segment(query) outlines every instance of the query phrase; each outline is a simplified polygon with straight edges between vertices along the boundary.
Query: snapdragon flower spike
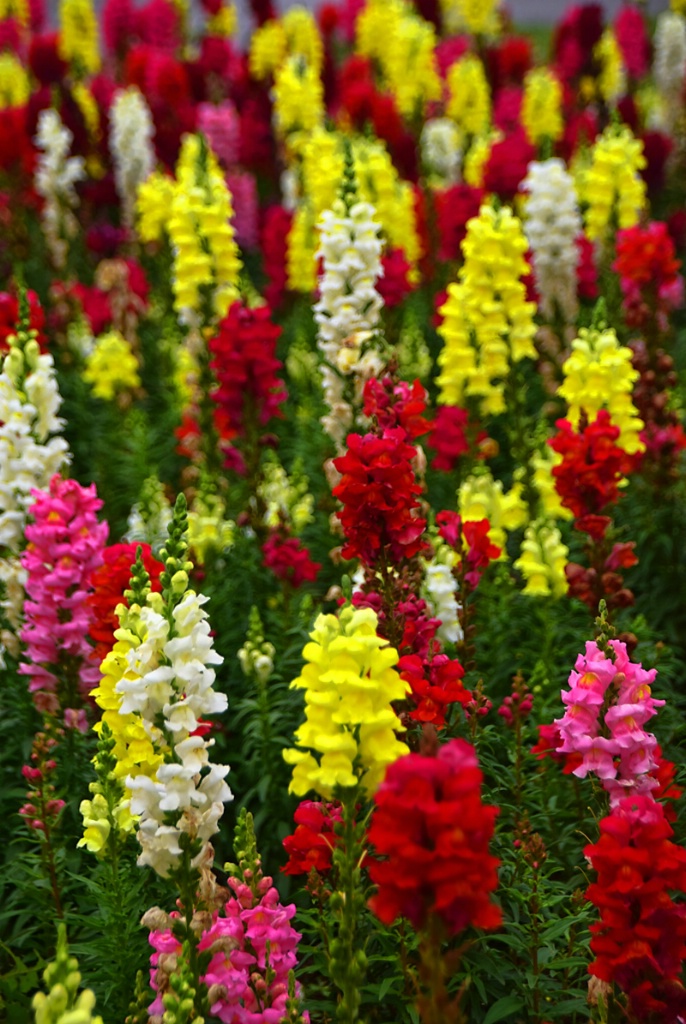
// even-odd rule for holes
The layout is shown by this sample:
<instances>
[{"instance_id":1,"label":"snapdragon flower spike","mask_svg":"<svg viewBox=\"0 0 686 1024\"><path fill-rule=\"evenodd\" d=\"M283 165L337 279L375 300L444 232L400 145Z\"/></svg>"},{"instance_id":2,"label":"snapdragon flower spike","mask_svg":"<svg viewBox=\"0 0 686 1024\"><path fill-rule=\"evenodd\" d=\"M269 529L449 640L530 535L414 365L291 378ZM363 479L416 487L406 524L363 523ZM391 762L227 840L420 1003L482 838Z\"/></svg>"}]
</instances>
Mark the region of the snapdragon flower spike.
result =
<instances>
[{"instance_id":1,"label":"snapdragon flower spike","mask_svg":"<svg viewBox=\"0 0 686 1024\"><path fill-rule=\"evenodd\" d=\"M295 768L289 790L302 797L311 789L330 801L337 786L352 789L360 785L369 795L376 790L388 765L409 749L395 735L403 727L390 702L404 699L409 688L394 669L399 654L377 635L378 619L372 609L354 609L349 606L342 609L338 616L319 614L303 652L306 663L300 676L291 683L291 688L304 689L306 719L295 734L296 747L284 751L284 759Z\"/></svg>"},{"instance_id":2,"label":"snapdragon flower spike","mask_svg":"<svg viewBox=\"0 0 686 1024\"><path fill-rule=\"evenodd\" d=\"M623 298L623 307L627 326L645 330L654 321L658 331L665 332L669 327L668 315L682 304L684 295L684 283L682 275L678 273L681 263L675 256L675 248L666 223L652 220L644 227L639 225L617 232L617 257L611 266L619 275Z\"/></svg>"},{"instance_id":3,"label":"snapdragon flower spike","mask_svg":"<svg viewBox=\"0 0 686 1024\"><path fill-rule=\"evenodd\" d=\"M123 224L133 227L138 187L150 176L155 167L156 160L153 146L154 128L151 112L145 99L136 85L115 92L110 110L109 148L113 158L115 182L121 203Z\"/></svg>"},{"instance_id":4,"label":"snapdragon flower spike","mask_svg":"<svg viewBox=\"0 0 686 1024\"><path fill-rule=\"evenodd\" d=\"M35 332L20 325L7 338L8 350L3 359L0 375L0 546L18 554L21 547L28 508L33 502L32 489L47 489L51 478L69 461L68 443L60 435L65 422L58 417L61 400L55 377L53 357L48 354L41 354Z\"/></svg>"},{"instance_id":5,"label":"snapdragon flower spike","mask_svg":"<svg viewBox=\"0 0 686 1024\"><path fill-rule=\"evenodd\" d=\"M630 1018L642 1024L677 1024L686 1012L686 991L681 980L683 961L686 957L686 914L683 904L676 904L672 894L686 892L686 851L672 841L673 830L666 819L663 807L648 794L623 797L600 823L601 836L597 843L586 846L584 853L598 874L597 881L589 886L585 895L600 910L600 922L591 925L591 948L596 957L588 971L606 983L615 983L627 994Z\"/></svg>"},{"instance_id":6,"label":"snapdragon flower spike","mask_svg":"<svg viewBox=\"0 0 686 1024\"><path fill-rule=\"evenodd\" d=\"M118 714L138 720L153 747L145 756L156 764L153 771L127 775L126 785L131 794L130 812L139 817L138 835L142 850L138 864L148 864L164 877L179 866L188 852L195 867L208 857L209 841L216 830L225 802L233 798L225 779L230 768L210 762L209 753L213 741L204 739L201 719L227 709L227 696L214 690L215 667L224 661L214 650L208 618L203 606L208 599L188 589L188 573L193 566L186 559L187 518L185 500L181 495L176 504L166 547L161 552L166 567L161 577L162 594L146 593L143 607L134 603L125 613L128 629L117 631L125 646L115 670L119 676L110 695L115 702L119 697Z\"/></svg>"},{"instance_id":7,"label":"snapdragon flower spike","mask_svg":"<svg viewBox=\"0 0 686 1024\"><path fill-rule=\"evenodd\" d=\"M425 928L431 914L440 918L448 934L455 935L471 925L487 929L498 927L501 920L500 908L488 898L497 885L497 860L487 852L498 809L484 805L481 800L482 774L473 748L463 739L453 739L440 748L435 757L409 753L389 766L385 778L374 799L375 806L367 838L377 854L387 859L370 861L369 874L379 888L369 902L372 911L388 926L400 916L407 918L415 929Z\"/></svg>"},{"instance_id":8,"label":"snapdragon flower spike","mask_svg":"<svg viewBox=\"0 0 686 1024\"><path fill-rule=\"evenodd\" d=\"M575 240L583 229L572 178L565 169L563 161L556 157L542 162L532 161L521 189L526 193L524 229L533 254L534 273L541 310L546 317L552 317L558 309L567 323L575 322L578 311L577 284L577 269L580 256Z\"/></svg>"},{"instance_id":9,"label":"snapdragon flower spike","mask_svg":"<svg viewBox=\"0 0 686 1024\"><path fill-rule=\"evenodd\" d=\"M262 875L258 862L257 871L249 878L232 876L228 878L229 898L218 908L203 915L206 921L197 942L199 960L207 963L199 979L206 988L211 1017L227 1024L277 1024L285 1019L289 994L289 973L297 967L297 949L301 936L291 924L296 912L295 904L282 905L271 877ZM144 918L166 926L151 929L149 941L155 952L151 956L151 985L157 996L149 1007L150 1021L162 1021L168 1003L164 997L176 990L174 982L182 947L173 930L174 922L180 916L176 911L168 916L154 909ZM309 1023L309 1016L304 1013L304 1020ZM299 984L294 993L300 994Z\"/></svg>"},{"instance_id":10,"label":"snapdragon flower spike","mask_svg":"<svg viewBox=\"0 0 686 1024\"><path fill-rule=\"evenodd\" d=\"M319 219L320 245L315 256L322 258L323 272L319 282L319 299L313 308L318 330L317 344L324 360L321 368L325 403L329 410L321 422L340 452L346 429L351 427L360 404L361 390L365 380L380 373L384 364L372 343L363 353L363 342L370 339L377 326L383 301L375 285L382 273L381 254L383 244L374 206L358 200L352 152L348 147L340 196ZM346 377L352 381L354 394L346 384Z\"/></svg>"},{"instance_id":11,"label":"snapdragon flower spike","mask_svg":"<svg viewBox=\"0 0 686 1024\"><path fill-rule=\"evenodd\" d=\"M84 702L98 681L99 673L91 658L91 646L87 638L93 615L88 602L93 572L102 564L102 553L108 535L108 524L97 522L97 513L102 506L93 484L86 489L73 480L65 480L55 474L47 492L35 490L31 514L34 522L26 528L27 547L21 559L26 575L25 623L20 636L26 647L19 672L29 677L29 688L37 709L55 717L62 711L65 726L87 729Z\"/></svg>"},{"instance_id":12,"label":"snapdragon flower spike","mask_svg":"<svg viewBox=\"0 0 686 1024\"><path fill-rule=\"evenodd\" d=\"M562 691L562 700L566 707L565 715L554 722L559 728L561 741L556 749L561 754L581 754L582 760L572 773L582 779L591 771L598 777L610 795L611 806L615 806L628 793L648 793L659 785L651 774L658 766L656 755L657 739L643 728L645 724L665 702L652 697L650 688L657 674L656 669L644 670L641 665L630 662L625 643L610 639L607 653L594 641L587 642L585 654L579 655L569 679L569 691Z\"/></svg>"},{"instance_id":13,"label":"snapdragon flower spike","mask_svg":"<svg viewBox=\"0 0 686 1024\"><path fill-rule=\"evenodd\" d=\"M284 873L290 875L308 874L313 869L322 875L331 871L333 851L340 838L334 830L335 823L342 821L342 812L340 804L321 801L302 800L294 814L295 831L283 840L284 849L289 856L287 863L280 869Z\"/></svg>"},{"instance_id":14,"label":"snapdragon flower spike","mask_svg":"<svg viewBox=\"0 0 686 1024\"><path fill-rule=\"evenodd\" d=\"M411 558L427 547L423 535L427 521L415 513L419 505L416 497L423 490L416 481L411 462L416 455L416 449L407 443L405 430L401 427L384 430L381 436L370 433L365 435L351 434L347 437L348 452L333 461L335 468L342 474L340 482L332 491L344 506L338 513L346 538L341 554L348 559L358 558L366 565L375 566L383 559L392 564Z\"/></svg>"}]
</instances>

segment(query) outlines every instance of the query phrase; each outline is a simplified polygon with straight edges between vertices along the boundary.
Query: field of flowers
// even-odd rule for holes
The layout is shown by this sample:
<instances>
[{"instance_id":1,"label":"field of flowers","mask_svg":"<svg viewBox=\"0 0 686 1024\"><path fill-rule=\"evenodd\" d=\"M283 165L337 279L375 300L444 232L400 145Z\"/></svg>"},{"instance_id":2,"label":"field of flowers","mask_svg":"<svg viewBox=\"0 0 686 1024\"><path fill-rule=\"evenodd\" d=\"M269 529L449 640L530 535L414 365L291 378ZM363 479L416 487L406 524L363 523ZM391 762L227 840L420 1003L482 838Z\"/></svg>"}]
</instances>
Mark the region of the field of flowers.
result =
<instances>
[{"instance_id":1,"label":"field of flowers","mask_svg":"<svg viewBox=\"0 0 686 1024\"><path fill-rule=\"evenodd\" d=\"M545 41L519 33L496 0L351 0L276 15L270 0L251 0L255 26L245 52L236 46L236 11L224 0L106 0L97 18L91 0L60 0L58 31L48 29L42 0L0 0L0 1019L8 1024L529 1024L677 1024L686 1021L686 763L686 321L681 260L686 248L686 0L650 21L639 4L626 3L610 24L597 3L568 9Z\"/></svg>"}]
</instances>

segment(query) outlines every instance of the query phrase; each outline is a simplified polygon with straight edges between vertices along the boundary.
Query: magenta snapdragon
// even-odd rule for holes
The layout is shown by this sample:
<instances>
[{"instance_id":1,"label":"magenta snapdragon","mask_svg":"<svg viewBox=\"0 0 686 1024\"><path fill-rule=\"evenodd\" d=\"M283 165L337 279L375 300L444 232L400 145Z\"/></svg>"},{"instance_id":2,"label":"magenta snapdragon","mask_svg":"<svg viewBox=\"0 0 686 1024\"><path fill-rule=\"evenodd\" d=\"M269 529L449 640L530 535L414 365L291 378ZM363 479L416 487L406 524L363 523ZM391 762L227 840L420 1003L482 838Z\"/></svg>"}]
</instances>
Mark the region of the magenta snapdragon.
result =
<instances>
[{"instance_id":1,"label":"magenta snapdragon","mask_svg":"<svg viewBox=\"0 0 686 1024\"><path fill-rule=\"evenodd\" d=\"M92 647L87 638L92 616L87 600L91 590L90 581L93 571L103 563L102 552L107 540L108 525L97 521L97 513L102 506L94 485L84 488L74 480L64 480L58 473L51 478L48 491L33 490L34 502L28 511L34 522L26 528L27 547L20 560L27 574L24 610L25 622L20 636L26 647L19 671L30 678L29 689L38 710L54 716L62 712L65 726L84 730L87 726L83 704L86 697L99 680L99 669L89 657Z\"/></svg>"},{"instance_id":2,"label":"magenta snapdragon","mask_svg":"<svg viewBox=\"0 0 686 1024\"><path fill-rule=\"evenodd\" d=\"M277 1024L285 1018L288 995L288 973L296 967L298 945L301 935L290 925L297 909L294 904L283 906L269 876L264 876L256 883L255 890L237 878L229 878L228 883L234 894L221 910L213 913L211 923L198 941L198 952L211 951L212 955L206 970L200 980L207 986L211 1015L226 1024ZM168 983L168 954L178 954L182 947L170 929L151 931L149 940L155 951L151 957L151 984L158 996L148 1010L152 1018L164 1013L163 996Z\"/></svg>"},{"instance_id":3,"label":"magenta snapdragon","mask_svg":"<svg viewBox=\"0 0 686 1024\"><path fill-rule=\"evenodd\" d=\"M557 747L557 753L580 754L583 761L572 773L582 778L590 772L595 773L609 793L612 807L627 794L650 792L659 783L648 774L658 766L656 737L644 729L645 724L665 702L651 697L651 686L657 674L655 669L647 670L630 661L625 644L617 640L609 640L607 653L600 649L595 641L586 642L586 654L579 655L569 679L569 690L561 693L566 709L564 716L556 721L563 742Z\"/></svg>"}]
</instances>

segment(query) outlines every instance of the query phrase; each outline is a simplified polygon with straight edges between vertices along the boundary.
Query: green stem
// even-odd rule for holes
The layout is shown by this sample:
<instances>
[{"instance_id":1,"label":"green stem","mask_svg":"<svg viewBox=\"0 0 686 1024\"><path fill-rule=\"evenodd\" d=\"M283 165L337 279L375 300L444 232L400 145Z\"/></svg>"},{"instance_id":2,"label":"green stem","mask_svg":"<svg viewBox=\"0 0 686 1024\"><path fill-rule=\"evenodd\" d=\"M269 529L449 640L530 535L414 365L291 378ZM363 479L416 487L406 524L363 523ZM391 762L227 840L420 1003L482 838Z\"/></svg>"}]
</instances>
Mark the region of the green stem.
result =
<instances>
[{"instance_id":1,"label":"green stem","mask_svg":"<svg viewBox=\"0 0 686 1024\"><path fill-rule=\"evenodd\" d=\"M338 925L336 937L331 944L330 974L341 995L335 1016L341 1024L356 1024L359 1020L360 991L366 970L366 956L363 950L357 948L357 926L359 914L364 904L364 897L361 884L361 864L364 854L360 829L355 820L359 788L351 787L341 791L343 844L336 850L335 857L338 869L338 890L332 909L338 912Z\"/></svg>"}]
</instances>

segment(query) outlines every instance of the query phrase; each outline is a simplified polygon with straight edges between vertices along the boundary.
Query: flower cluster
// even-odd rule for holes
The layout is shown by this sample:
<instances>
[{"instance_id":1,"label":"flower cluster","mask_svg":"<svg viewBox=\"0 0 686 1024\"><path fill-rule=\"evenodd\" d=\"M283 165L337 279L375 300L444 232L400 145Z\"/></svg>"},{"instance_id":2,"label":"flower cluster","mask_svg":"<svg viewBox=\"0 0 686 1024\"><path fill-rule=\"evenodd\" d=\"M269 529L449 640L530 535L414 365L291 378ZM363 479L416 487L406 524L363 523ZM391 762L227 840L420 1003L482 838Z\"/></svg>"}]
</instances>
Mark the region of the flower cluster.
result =
<instances>
[{"instance_id":1,"label":"flower cluster","mask_svg":"<svg viewBox=\"0 0 686 1024\"><path fill-rule=\"evenodd\" d=\"M331 870L333 850L338 840L334 827L336 823L341 821L342 813L340 805L321 801L302 800L294 814L295 831L283 840L283 845L288 857L287 864L280 870L289 875L298 875L307 874L313 869L321 875Z\"/></svg>"},{"instance_id":2,"label":"flower cluster","mask_svg":"<svg viewBox=\"0 0 686 1024\"><path fill-rule=\"evenodd\" d=\"M581 231L582 225L572 179L559 158L551 158L545 161L531 163L521 188L526 192L524 228L533 256L533 267L541 311L551 319L558 309L567 323L575 321L578 310L577 289L577 270L580 254L575 242Z\"/></svg>"},{"instance_id":3,"label":"flower cluster","mask_svg":"<svg viewBox=\"0 0 686 1024\"><path fill-rule=\"evenodd\" d=\"M533 596L546 596L560 597L567 593L568 584L565 572L569 550L562 540L559 529L551 522L539 520L527 526L521 548L521 554L514 564L514 568L521 572L526 582L523 593Z\"/></svg>"},{"instance_id":4,"label":"flower cluster","mask_svg":"<svg viewBox=\"0 0 686 1024\"><path fill-rule=\"evenodd\" d=\"M248 884L239 878L230 876L228 883L231 893L225 903L208 917L197 944L199 958L208 961L198 980L206 987L211 1016L225 1024L254 1024L257 1020L278 1022L285 1019L289 974L297 965L297 948L301 937L291 923L296 911L295 904L282 905L271 878L259 875ZM183 949L173 929L177 911L168 916L154 909L143 920L154 919L155 924L148 937L154 952L151 957L151 985L157 996L148 1009L151 1021L162 1021L167 1005L164 996L173 991L178 957Z\"/></svg>"},{"instance_id":5,"label":"flower cluster","mask_svg":"<svg viewBox=\"0 0 686 1024\"><path fill-rule=\"evenodd\" d=\"M592 533L595 529L593 520L598 519L606 506L617 503L621 493L620 487L625 476L632 472L636 461L618 444L620 429L612 423L608 411L601 409L594 420L577 431L568 420L557 420L558 432L549 442L553 450L562 456L562 460L552 470L556 488L563 506L570 509L578 521L578 527Z\"/></svg>"},{"instance_id":6,"label":"flower cluster","mask_svg":"<svg viewBox=\"0 0 686 1024\"><path fill-rule=\"evenodd\" d=\"M400 758L388 768L385 779L375 796L375 805L368 836L376 854L387 859L371 861L369 872L378 889L369 906L384 923L390 924L400 916L406 917L416 929L424 928L433 914L442 921L448 934L454 935L471 925L481 928L496 928L501 922L500 908L490 900L490 894L497 886L497 860L487 852L498 809L484 805L481 800L482 775L473 747L458 738L442 746L435 757L410 754Z\"/></svg>"},{"instance_id":7,"label":"flower cluster","mask_svg":"<svg viewBox=\"0 0 686 1024\"><path fill-rule=\"evenodd\" d=\"M628 793L647 793L657 785L657 781L648 774L657 767L655 752L658 740L644 729L645 724L665 702L652 697L650 688L656 676L656 669L644 670L641 665L630 662L625 643L610 639L608 651L603 651L595 641L587 641L585 655L579 655L569 679L569 691L562 691L562 699L566 707L565 715L554 723L559 727L561 742L557 749L560 754L582 754L582 761L573 773L582 779L590 772L596 774L610 795L611 804L615 806Z\"/></svg>"},{"instance_id":8,"label":"flower cluster","mask_svg":"<svg viewBox=\"0 0 686 1024\"><path fill-rule=\"evenodd\" d=\"M446 80L449 96L446 109L448 115L468 136L481 136L486 132L490 124L491 110L491 100L489 87L483 65L479 57L473 54L466 54L453 64L448 71Z\"/></svg>"},{"instance_id":9,"label":"flower cluster","mask_svg":"<svg viewBox=\"0 0 686 1024\"><path fill-rule=\"evenodd\" d=\"M678 273L681 263L675 257L675 247L666 224L658 221L651 221L644 227L639 225L617 232L616 258L611 268L619 275L626 321L630 327L646 328L654 318L657 322L656 326L663 331L667 329L668 315L683 303L684 289L683 277Z\"/></svg>"},{"instance_id":10,"label":"flower cluster","mask_svg":"<svg viewBox=\"0 0 686 1024\"><path fill-rule=\"evenodd\" d=\"M562 87L555 74L546 68L537 68L528 72L525 78L520 117L528 139L535 145L540 145L545 139L555 142L560 138L563 132L562 103Z\"/></svg>"},{"instance_id":11,"label":"flower cluster","mask_svg":"<svg viewBox=\"0 0 686 1024\"><path fill-rule=\"evenodd\" d=\"M337 616L320 614L303 652L306 663L300 676L290 686L305 691L306 721L295 733L296 747L284 751L284 759L295 767L289 790L303 797L311 788L326 800L331 799L337 787L356 787L359 783L368 794L375 792L388 765L408 751L406 745L394 734L401 729L401 723L391 705L391 701L403 699L409 687L392 667L398 662L398 653L377 635L377 616L373 610L346 607Z\"/></svg>"},{"instance_id":12,"label":"flower cluster","mask_svg":"<svg viewBox=\"0 0 686 1024\"><path fill-rule=\"evenodd\" d=\"M218 384L210 394L215 407L214 422L230 462L229 445L237 437L252 443L257 439L245 436L264 428L273 417L281 415L280 408L286 397L285 386L278 375L283 366L276 356L276 346L282 329L273 323L270 308L266 305L252 308L235 301L208 342L209 351L212 357L210 365Z\"/></svg>"},{"instance_id":13,"label":"flower cluster","mask_svg":"<svg viewBox=\"0 0 686 1024\"><path fill-rule=\"evenodd\" d=\"M321 368L325 402L329 411L321 421L339 449L347 430L352 426L354 411L345 394L345 377L362 380L378 373L381 368L379 357L372 349L362 355L363 332L370 332L376 328L383 301L375 285L382 271L380 259L382 245L374 209L369 203L355 202L346 203L345 199L337 199L330 210L325 210L319 221L320 245L316 255L322 259L323 272L319 282L319 299L314 308L314 316L318 329L318 345L324 361ZM358 403L360 398L358 385L356 398Z\"/></svg>"},{"instance_id":14,"label":"flower cluster","mask_svg":"<svg viewBox=\"0 0 686 1024\"><path fill-rule=\"evenodd\" d=\"M632 388L639 374L632 366L632 354L629 348L620 344L614 329L582 328L572 344L572 352L563 365L564 380L557 393L569 404L568 419L577 430L581 426L582 414L591 425L598 419L601 410L607 410L613 425L619 429L618 444L628 455L636 455L645 449L639 435L643 426L632 400Z\"/></svg>"},{"instance_id":15,"label":"flower cluster","mask_svg":"<svg viewBox=\"0 0 686 1024\"><path fill-rule=\"evenodd\" d=\"M285 536L282 530L273 530L262 547L264 565L271 570L278 579L297 589L306 582L314 582L321 568L321 563L314 562L310 557L309 552L297 538Z\"/></svg>"},{"instance_id":16,"label":"flower cluster","mask_svg":"<svg viewBox=\"0 0 686 1024\"><path fill-rule=\"evenodd\" d=\"M161 588L160 577L164 565L153 557L150 545L131 542L114 544L103 549L102 564L94 570L90 580L92 589L87 601L93 615L88 634L94 643L92 658L99 666L115 645L115 632L120 626L116 608L121 604L128 604L126 594L139 547L143 565L150 578L151 589L158 592Z\"/></svg>"},{"instance_id":17,"label":"flower cluster","mask_svg":"<svg viewBox=\"0 0 686 1024\"><path fill-rule=\"evenodd\" d=\"M66 805L64 799L57 797L53 779L57 766L54 753L59 741L57 737L62 735L62 730L55 730L56 735L40 732L36 733L32 744L31 763L23 766L22 775L31 787L26 794L27 802L20 808L19 813L24 819L29 828L35 832L40 832L45 839L49 840L50 833L57 823L62 811Z\"/></svg>"},{"instance_id":18,"label":"flower cluster","mask_svg":"<svg viewBox=\"0 0 686 1024\"><path fill-rule=\"evenodd\" d=\"M657 20L654 42L654 75L657 86L664 93L669 118L673 117L678 105L674 101L682 89L686 78L686 19L681 12L671 11L661 13Z\"/></svg>"},{"instance_id":19,"label":"flower cluster","mask_svg":"<svg viewBox=\"0 0 686 1024\"><path fill-rule=\"evenodd\" d=\"M103 1024L102 1017L93 1013L96 1002L95 994L90 988L79 992L82 979L77 959L69 954L66 936L66 927L62 922L59 926L55 959L48 964L43 973L43 980L48 990L47 994L41 991L34 995L32 1003L36 1024L91 1024Z\"/></svg>"},{"instance_id":20,"label":"flower cluster","mask_svg":"<svg viewBox=\"0 0 686 1024\"><path fill-rule=\"evenodd\" d=\"M488 524L485 536L492 544L504 551L506 544L507 534L525 525L528 516L527 507L522 497L522 488L520 483L515 483L509 491L505 493L502 481L494 479L488 470L483 469L479 472L471 475L461 484L458 496L458 507L461 519L466 528L469 523L481 524L485 520ZM476 543L476 537L484 534L481 528L472 535L473 540L467 540L470 546ZM446 535L446 539L452 546L456 545ZM490 559L499 555L489 554Z\"/></svg>"},{"instance_id":21,"label":"flower cluster","mask_svg":"<svg viewBox=\"0 0 686 1024\"><path fill-rule=\"evenodd\" d=\"M587 236L594 241L604 243L614 217L619 228L629 228L636 224L645 205L646 186L639 172L646 166L642 142L633 136L629 127L625 125L621 127L609 127L597 139L592 149L590 166L582 175L579 187L581 201L587 205L584 215Z\"/></svg>"},{"instance_id":22,"label":"flower cluster","mask_svg":"<svg viewBox=\"0 0 686 1024\"><path fill-rule=\"evenodd\" d=\"M60 6L60 28L58 44L58 51L61 58L70 64L78 77L95 74L99 71L101 63L98 38L98 29L94 7L90 0L65 0Z\"/></svg>"},{"instance_id":23,"label":"flower cluster","mask_svg":"<svg viewBox=\"0 0 686 1024\"><path fill-rule=\"evenodd\" d=\"M3 360L0 375L0 546L18 554L24 530L27 510L33 500L32 489L46 489L52 476L69 461L69 449L66 440L60 436L64 423L57 415L61 402L54 371L54 363L51 354L41 354L37 340L20 328L17 333L8 335L8 351Z\"/></svg>"},{"instance_id":24,"label":"flower cluster","mask_svg":"<svg viewBox=\"0 0 686 1024\"><path fill-rule=\"evenodd\" d=\"M93 396L107 401L112 400L119 393L140 387L141 383L138 360L133 352L130 344L118 330L112 330L97 338L93 348L86 359L86 364L83 374L83 379L92 386Z\"/></svg>"},{"instance_id":25,"label":"flower cluster","mask_svg":"<svg viewBox=\"0 0 686 1024\"><path fill-rule=\"evenodd\" d=\"M676 904L673 894L686 892L686 851L672 841L673 830L666 819L664 808L648 795L632 795L619 800L610 814L601 821L599 842L585 846L584 853L597 873L597 880L588 887L585 895L600 911L600 921L591 925L591 946L595 959L589 968L591 974L607 983L616 983L627 995L632 1019L648 1024L676 1024L686 1011L686 992L681 979L683 961L686 957L686 918L682 904Z\"/></svg>"},{"instance_id":26,"label":"flower cluster","mask_svg":"<svg viewBox=\"0 0 686 1024\"><path fill-rule=\"evenodd\" d=\"M152 144L154 128L149 108L144 97L136 86L132 86L115 94L110 111L110 131L109 142L114 164L115 182L122 206L122 221L129 227L133 226L136 199L139 186L149 177L155 166L155 156Z\"/></svg>"},{"instance_id":27,"label":"flower cluster","mask_svg":"<svg viewBox=\"0 0 686 1024\"><path fill-rule=\"evenodd\" d=\"M156 240L166 230L174 252L174 272L172 284L175 308L182 323L191 325L222 318L237 295L236 287L241 263L231 223L234 213L230 194L215 156L201 136L188 134L184 138L176 168L176 179L171 179L159 174L153 174L139 187L137 209L140 221L139 232L142 241Z\"/></svg>"},{"instance_id":28,"label":"flower cluster","mask_svg":"<svg viewBox=\"0 0 686 1024\"><path fill-rule=\"evenodd\" d=\"M352 434L347 437L348 451L333 462L341 476L340 483L332 490L344 507L337 513L347 539L341 553L345 559L360 558L366 565L378 565L384 558L391 564L413 557L426 545L423 537L426 521L416 514L421 486L416 482L412 464L417 449L407 442L405 430L401 426L384 430L381 436L370 433L363 436Z\"/></svg>"},{"instance_id":29,"label":"flower cluster","mask_svg":"<svg viewBox=\"0 0 686 1024\"><path fill-rule=\"evenodd\" d=\"M57 111L49 107L40 113L35 144L41 152L37 162L35 178L35 190L43 200L42 221L47 243L56 267L64 267L68 250L68 240L76 234L77 223L72 211L79 201L74 186L85 177L84 162L82 156L68 156L74 135L62 122Z\"/></svg>"},{"instance_id":30,"label":"flower cluster","mask_svg":"<svg viewBox=\"0 0 686 1024\"><path fill-rule=\"evenodd\" d=\"M33 491L34 501L30 509L33 522L26 527L27 548L22 556L22 565L26 572L25 622L20 636L26 646L20 672L30 678L29 687L36 707L44 713L55 717L62 710L65 726L86 730L84 702L97 682L98 672L90 657L91 647L87 638L92 615L88 601L93 573L102 563L102 555L109 529L106 522L98 523L96 514L102 505L93 485L85 489L75 481L54 475L47 491Z\"/></svg>"},{"instance_id":31,"label":"flower cluster","mask_svg":"<svg viewBox=\"0 0 686 1024\"><path fill-rule=\"evenodd\" d=\"M436 36L433 26L417 15L412 7L401 0L369 0L359 15L356 25L357 49L359 53L376 61L380 69L383 82L393 97L399 113L407 119L423 113L427 104L440 98L441 88L435 57Z\"/></svg>"},{"instance_id":32,"label":"flower cluster","mask_svg":"<svg viewBox=\"0 0 686 1024\"><path fill-rule=\"evenodd\" d=\"M181 837L184 833L200 843L194 859L198 861L205 857L207 844L215 832L226 801L231 799L231 793L224 780L229 768L209 761L210 742L197 732L201 717L226 710L227 698L213 689L215 675L213 667L223 660L213 649L207 614L202 607L207 599L188 590L173 608L170 621L163 613L164 604L152 594L148 595L149 629L158 642L158 666L139 674L138 649L134 648L129 667L115 687L121 698L120 713L139 717L148 735L166 738L171 747L153 777L143 774L127 777L126 784L131 794L131 814L139 816L138 835L142 851L138 863L148 864L164 877L179 864L182 854ZM160 734L158 716L162 717L164 728Z\"/></svg>"},{"instance_id":33,"label":"flower cluster","mask_svg":"<svg viewBox=\"0 0 686 1024\"><path fill-rule=\"evenodd\" d=\"M415 706L409 713L410 720L422 723L429 723L439 730L445 726L448 707L457 703L464 707L472 698L472 693L463 686L464 669L458 661L442 653L433 653L423 658L416 654L403 655L399 660L398 667L401 677L411 688L410 699Z\"/></svg>"},{"instance_id":34,"label":"flower cluster","mask_svg":"<svg viewBox=\"0 0 686 1024\"><path fill-rule=\"evenodd\" d=\"M102 681L94 695L103 712L102 721L113 736L114 776L125 781L131 814L138 819L138 835L142 851L138 863L151 865L163 877L179 866L185 850L189 849L194 866L208 856L209 842L231 793L224 779L229 768L209 762L212 741L204 738L201 726L203 717L223 711L227 705L226 695L214 691L215 667L223 660L214 650L207 615L203 608L207 598L188 589L188 571L193 565L185 560L186 505L179 499L171 523L168 541L161 553L166 568L161 577L162 593L152 593L142 561L137 560L128 607L122 604L116 608L121 627L115 631L116 643L102 665Z\"/></svg>"},{"instance_id":35,"label":"flower cluster","mask_svg":"<svg viewBox=\"0 0 686 1024\"><path fill-rule=\"evenodd\" d=\"M445 344L438 358L441 371L438 380L441 404L462 405L466 398L477 398L482 412L494 415L505 410L504 383L512 365L537 354L533 345L535 304L526 301L526 289L522 279L528 270L524 255L528 245L519 221L506 206L498 210L487 204L482 206L479 216L469 222L463 246L465 261L459 275L459 283L449 285L447 301L440 311L444 318L439 330Z\"/></svg>"}]
</instances>

